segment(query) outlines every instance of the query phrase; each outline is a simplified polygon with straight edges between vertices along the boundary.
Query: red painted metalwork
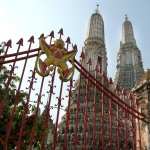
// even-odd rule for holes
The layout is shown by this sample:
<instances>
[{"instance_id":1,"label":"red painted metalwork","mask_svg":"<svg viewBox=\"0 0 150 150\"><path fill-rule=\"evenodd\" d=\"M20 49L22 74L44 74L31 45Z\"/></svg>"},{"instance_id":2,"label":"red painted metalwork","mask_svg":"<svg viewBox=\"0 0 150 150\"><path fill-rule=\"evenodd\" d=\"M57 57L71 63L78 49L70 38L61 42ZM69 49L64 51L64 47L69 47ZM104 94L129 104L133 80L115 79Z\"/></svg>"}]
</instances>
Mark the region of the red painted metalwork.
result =
<instances>
[{"instance_id":1,"label":"red painted metalwork","mask_svg":"<svg viewBox=\"0 0 150 150\"><path fill-rule=\"evenodd\" d=\"M27 54L27 58L25 60L22 72L19 85L17 90L16 97L18 95L20 90L23 79L23 78L25 71L28 59L30 48L31 50L31 46L34 42L34 38L32 35L28 41L29 43L28 53ZM22 123L20 129L19 135L19 139L17 143L17 149L19 150L20 148L21 140L23 133L23 129L25 117L25 112L23 115ZM28 107L27 109L24 111L27 111Z\"/></svg>"},{"instance_id":2,"label":"red painted metalwork","mask_svg":"<svg viewBox=\"0 0 150 150\"><path fill-rule=\"evenodd\" d=\"M73 77L70 81L68 92L68 101L66 111L66 119L63 136L63 142L62 146L63 150L69 150L68 144L71 142L75 150L79 150L78 149L79 144L85 150L89 150L88 145L91 139L89 137L88 131L90 128L88 121L90 118L88 113L92 111L89 108L90 99L88 93L93 88L92 106L93 118L92 141L93 147L91 148L95 149L98 142L101 150L104 150L115 146L115 150L120 150L122 145L127 150L131 144L133 150L136 150L137 148L142 149L141 136L141 126L140 122L144 122L147 123L147 119L139 110L137 103L136 98L132 93L128 93L128 90L125 94L120 88L116 89L116 93L110 90L107 86L113 86L112 80L109 81L107 76L102 72L102 62L101 58L98 58L97 64L93 74L91 74L91 67L92 63L90 59L88 63L89 67L87 71L83 66L85 62L85 55L83 51L81 54L81 64L75 59L74 61L76 69L79 71L80 75L79 76L78 85L76 88L76 94L75 109L71 108L71 102L73 94ZM60 83L60 87L56 86L57 90L56 92L54 88L54 83L57 77L57 71L56 66L51 74L47 77L50 82L48 83L46 82L46 78L37 76L37 81L35 76L36 76L35 66L33 63L31 70L32 74L28 81L29 83L27 94L21 115L22 115L22 119L20 123L18 137L16 141L16 149L21 150L24 145L23 136L24 138L24 131L27 126L27 117L30 110L30 102L35 94L33 86L36 85L39 87L39 91L37 94L38 97L36 101L36 109L33 115L33 125L31 131L29 135L28 149L32 150L36 139L35 139L37 120L41 106L44 108L43 104L41 102L43 93L48 96L43 114L42 119L41 118L43 133L40 135L39 140L42 149L47 149L45 142L48 138L48 133L46 132L49 127L49 118L52 117L55 121L55 125L51 137L53 137L53 142L51 145L51 149L56 150L59 145L59 131L60 129L58 123L60 119L61 115L60 110L63 103L62 98L64 90L65 84L63 81L56 81ZM28 40L29 44L28 50L19 52L22 45L23 47L23 40L22 38L17 42L18 46L17 51L14 53L8 54L9 48L11 48L11 39L5 45L5 50L4 54L0 56L0 66L9 64L11 66L10 75L6 83L6 90L10 87L11 82L13 78L17 62L24 60L20 76L20 81L17 86L14 99L14 106L8 120L6 127L7 127L6 134L4 137L0 137L0 146L2 145L4 150L9 150L9 141L11 138L11 133L12 131L14 118L18 104L19 99L19 95L24 88L22 87L24 78L28 73L26 72L30 58L36 59L42 49L38 48L31 49L31 45L32 47L34 42L34 38L33 36ZM54 102L58 100L57 107L57 111L54 116L52 110ZM52 44L52 40L54 37L54 33L53 31L46 37L50 37L50 42L49 46L53 45ZM81 118L80 113L84 114L83 115L83 121L81 134L79 133L80 127L80 122ZM71 119L74 119L74 129L70 137ZM0 117L3 113L4 109L4 105L0 100ZM66 41L66 49L69 51L70 38L68 37ZM62 40L63 30L62 28L59 32L59 39L60 37ZM99 102L97 107L96 94L99 93ZM98 125L96 120L99 116L100 123ZM81 91L83 87L84 83L84 95ZM45 92L45 86L47 86L48 92ZM71 118L72 113L74 113L75 118ZM80 102L81 98L84 102L81 105ZM108 132L108 138L106 135L106 127ZM55 91L57 99L53 96ZM126 99L128 99L130 103L126 103ZM100 141L96 141L98 135ZM129 137L132 139L132 143L129 143L130 140ZM123 145L121 139L125 139ZM108 123L107 126L105 125L106 119ZM75 44L74 48L75 50L76 46ZM81 96L84 96L83 100ZM107 108L108 106L108 110L104 110ZM80 137L82 133L83 137Z\"/></svg>"},{"instance_id":3,"label":"red painted metalwork","mask_svg":"<svg viewBox=\"0 0 150 150\"><path fill-rule=\"evenodd\" d=\"M63 148L64 150L68 149L67 146L67 135L69 127L70 119L70 109L71 99L72 93L73 83L73 79L71 78L69 87L68 92L69 90L68 97L68 106L67 104L68 108L67 106L66 119L66 124L64 138L64 143ZM70 43L71 43L70 38L69 36L66 41L67 45L67 51Z\"/></svg>"},{"instance_id":4,"label":"red painted metalwork","mask_svg":"<svg viewBox=\"0 0 150 150\"><path fill-rule=\"evenodd\" d=\"M5 145L5 149L7 149L7 145L10 133L11 133L13 121L16 109L16 108L18 101L18 93L17 91L15 98L14 106L12 110L11 114L9 118L9 121L7 125L8 125L8 130L6 132ZM7 81L6 86L6 91L8 89L10 84L13 77L14 71L16 66L14 65L16 65L16 61L18 54L18 53L20 49L22 45L23 47L23 39L22 38L15 44L18 44L17 53L15 57L15 62L14 60L13 65L9 65L11 66L10 74Z\"/></svg>"},{"instance_id":5,"label":"red painted metalwork","mask_svg":"<svg viewBox=\"0 0 150 150\"><path fill-rule=\"evenodd\" d=\"M68 105L66 115L66 124L64 138L64 143L63 148L64 150L68 149L67 146L67 135L69 127L70 121L70 107L71 101L72 91L73 83L73 79L71 79L70 82L69 88L68 101Z\"/></svg>"},{"instance_id":6,"label":"red painted metalwork","mask_svg":"<svg viewBox=\"0 0 150 150\"><path fill-rule=\"evenodd\" d=\"M80 98L81 94L81 87L80 89L81 85L81 79L82 77L80 73L79 78L78 93L77 94L76 105L75 120L75 125L74 138L74 142L75 150L77 150L77 146L79 142L78 135L77 134L79 126L79 111L83 110L82 109L80 106L80 102L81 96ZM83 54L83 53L82 51L81 60L81 64L84 59Z\"/></svg>"},{"instance_id":7,"label":"red painted metalwork","mask_svg":"<svg viewBox=\"0 0 150 150\"><path fill-rule=\"evenodd\" d=\"M54 94L53 90L54 84L54 80L56 71L56 67L55 67L53 72L51 76L52 76L50 83L49 87L50 85L50 90L47 92L49 93L48 102L46 106L46 111L45 118L43 120L43 129L45 129L42 135L41 136L41 149L45 149L45 145L46 135L47 133L46 132L48 128L49 121L50 115L50 108L51 102L52 94ZM52 31L49 36L50 36L50 46L52 42L52 40L54 37L54 31Z\"/></svg>"},{"instance_id":8,"label":"red painted metalwork","mask_svg":"<svg viewBox=\"0 0 150 150\"><path fill-rule=\"evenodd\" d=\"M97 90L95 86L94 87L94 93L93 97L94 95L93 100L93 140L92 145L93 143L93 149L95 149L96 139L96 100ZM97 78L97 76L100 70L99 67L98 60L94 71L94 77Z\"/></svg>"}]
</instances>

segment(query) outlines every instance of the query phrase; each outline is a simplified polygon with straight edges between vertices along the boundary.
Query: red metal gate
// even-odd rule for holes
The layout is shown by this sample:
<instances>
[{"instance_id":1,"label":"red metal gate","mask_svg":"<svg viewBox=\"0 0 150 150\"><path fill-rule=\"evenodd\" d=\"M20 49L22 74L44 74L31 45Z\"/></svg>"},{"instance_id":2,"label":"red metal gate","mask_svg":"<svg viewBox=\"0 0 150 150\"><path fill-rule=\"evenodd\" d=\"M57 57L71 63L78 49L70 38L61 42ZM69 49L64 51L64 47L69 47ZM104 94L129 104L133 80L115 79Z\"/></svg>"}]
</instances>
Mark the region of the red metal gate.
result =
<instances>
[{"instance_id":1,"label":"red metal gate","mask_svg":"<svg viewBox=\"0 0 150 150\"><path fill-rule=\"evenodd\" d=\"M8 70L7 77L4 81L2 89L7 91L11 91L12 86L15 75L19 75L20 79L16 86L13 97L13 103L7 117L4 129L0 130L0 143L1 149L18 149L16 150L25 149L34 149L34 147L38 147L40 149L78 149L97 149L97 145L100 150L109 149L113 149L117 150L124 149L134 149L132 150L142 149L140 132L140 122L146 122L145 116L138 111L138 107L135 95L128 91L123 90L119 88L114 89L113 86L112 80L107 77L101 70L101 62L97 63L94 72L90 74L90 67L91 63L89 59L89 70L87 70L82 66L82 62L84 59L84 53L82 51L80 63L75 59L75 68L81 74L76 87L73 77L69 82L64 82L59 80L56 68L50 73L48 77L41 77L35 73L35 61L40 52L40 48L33 48L34 44L34 37L32 36L28 41L29 45L27 50L22 50L23 42L22 37L17 43L17 51L12 50L12 45L11 40L5 43L5 50L0 57L0 68L2 73L3 65L10 69ZM0 99L0 120L3 121L6 106L1 94ZM54 33L53 31L46 37L50 42L49 46L53 45L54 37ZM66 41L66 48L68 51L72 48L69 37ZM62 113L65 117L65 126L60 123ZM20 108L20 95L24 93L22 107ZM91 102L88 93L90 90L94 93ZM80 127L80 112L82 112L83 121ZM89 125L90 119L89 113L92 114L92 125ZM84 96L82 91L83 89L81 81L84 79ZM59 33L60 37L61 39L64 31L61 29ZM19 112L19 117L16 123L16 114ZM71 101L74 95L76 100L74 103ZM92 139L89 134L89 130L92 130ZM99 116L99 124L96 122ZM31 110L31 106L34 106L33 111ZM83 101L81 102L81 96L83 96ZM53 120L54 126L53 126L51 118ZM76 49L76 45L74 45L74 49ZM19 111L18 107L22 110ZM70 117L74 114L73 118ZM73 108L72 105L76 105ZM68 144L72 141L70 145Z\"/></svg>"}]
</instances>

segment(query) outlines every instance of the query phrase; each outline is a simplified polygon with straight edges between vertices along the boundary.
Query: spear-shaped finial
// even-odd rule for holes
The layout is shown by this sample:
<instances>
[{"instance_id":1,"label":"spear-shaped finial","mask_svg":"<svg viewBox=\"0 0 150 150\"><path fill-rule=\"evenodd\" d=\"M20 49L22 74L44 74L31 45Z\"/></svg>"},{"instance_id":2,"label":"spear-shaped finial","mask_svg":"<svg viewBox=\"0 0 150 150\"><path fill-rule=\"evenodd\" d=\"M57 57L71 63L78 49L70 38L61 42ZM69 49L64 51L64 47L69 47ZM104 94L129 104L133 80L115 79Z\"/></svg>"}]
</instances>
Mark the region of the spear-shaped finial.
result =
<instances>
[{"instance_id":1,"label":"spear-shaped finial","mask_svg":"<svg viewBox=\"0 0 150 150\"><path fill-rule=\"evenodd\" d=\"M68 47L71 42L70 40L70 36L69 38L68 36L65 42L67 43L67 49L68 51Z\"/></svg>"},{"instance_id":2,"label":"spear-shaped finial","mask_svg":"<svg viewBox=\"0 0 150 150\"><path fill-rule=\"evenodd\" d=\"M70 37L67 37L66 41L64 41L68 44L72 43L71 42Z\"/></svg>"},{"instance_id":3,"label":"spear-shaped finial","mask_svg":"<svg viewBox=\"0 0 150 150\"><path fill-rule=\"evenodd\" d=\"M61 28L58 33L60 36L59 38L61 39L61 37L63 34L63 28Z\"/></svg>"},{"instance_id":4,"label":"spear-shaped finial","mask_svg":"<svg viewBox=\"0 0 150 150\"><path fill-rule=\"evenodd\" d=\"M49 35L50 37L50 46L52 41L52 40L54 37L54 32L53 29Z\"/></svg>"},{"instance_id":5,"label":"spear-shaped finial","mask_svg":"<svg viewBox=\"0 0 150 150\"><path fill-rule=\"evenodd\" d=\"M19 46L23 46L23 38L20 38L18 42L15 44L21 45Z\"/></svg>"},{"instance_id":6,"label":"spear-shaped finial","mask_svg":"<svg viewBox=\"0 0 150 150\"><path fill-rule=\"evenodd\" d=\"M34 43L34 36L31 36L28 41L28 42L33 43Z\"/></svg>"},{"instance_id":7,"label":"spear-shaped finial","mask_svg":"<svg viewBox=\"0 0 150 150\"><path fill-rule=\"evenodd\" d=\"M77 46L76 43L73 47L74 50L77 50Z\"/></svg>"},{"instance_id":8,"label":"spear-shaped finial","mask_svg":"<svg viewBox=\"0 0 150 150\"><path fill-rule=\"evenodd\" d=\"M54 32L53 29L49 35L50 37L54 38Z\"/></svg>"},{"instance_id":9,"label":"spear-shaped finial","mask_svg":"<svg viewBox=\"0 0 150 150\"><path fill-rule=\"evenodd\" d=\"M82 60L85 59L85 54L83 50L82 51L80 56Z\"/></svg>"},{"instance_id":10,"label":"spear-shaped finial","mask_svg":"<svg viewBox=\"0 0 150 150\"><path fill-rule=\"evenodd\" d=\"M9 40L7 41L5 46L12 48L12 42L13 41Z\"/></svg>"}]
</instances>

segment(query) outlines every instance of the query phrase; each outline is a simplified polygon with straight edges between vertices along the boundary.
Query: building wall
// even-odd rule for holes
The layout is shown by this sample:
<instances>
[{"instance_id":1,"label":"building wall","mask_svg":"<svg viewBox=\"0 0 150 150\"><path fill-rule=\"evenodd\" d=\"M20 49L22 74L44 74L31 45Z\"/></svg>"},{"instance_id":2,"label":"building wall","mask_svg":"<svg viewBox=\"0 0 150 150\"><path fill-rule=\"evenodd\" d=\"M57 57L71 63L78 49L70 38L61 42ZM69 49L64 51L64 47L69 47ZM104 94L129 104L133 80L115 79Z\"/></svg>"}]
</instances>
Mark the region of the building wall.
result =
<instances>
[{"instance_id":1,"label":"building wall","mask_svg":"<svg viewBox=\"0 0 150 150\"><path fill-rule=\"evenodd\" d=\"M138 110L146 116L147 123L143 122L144 121L140 121L138 122L137 120L137 136L138 134L137 140L139 140L140 139L139 135L140 137L141 135L141 142L142 150L149 150L150 148L150 70L147 70L143 76L143 77L139 83L133 90L136 94L137 96L137 101L139 108ZM138 144L138 149L140 149L139 145ZM139 127L140 129L142 131L139 131Z\"/></svg>"}]
</instances>

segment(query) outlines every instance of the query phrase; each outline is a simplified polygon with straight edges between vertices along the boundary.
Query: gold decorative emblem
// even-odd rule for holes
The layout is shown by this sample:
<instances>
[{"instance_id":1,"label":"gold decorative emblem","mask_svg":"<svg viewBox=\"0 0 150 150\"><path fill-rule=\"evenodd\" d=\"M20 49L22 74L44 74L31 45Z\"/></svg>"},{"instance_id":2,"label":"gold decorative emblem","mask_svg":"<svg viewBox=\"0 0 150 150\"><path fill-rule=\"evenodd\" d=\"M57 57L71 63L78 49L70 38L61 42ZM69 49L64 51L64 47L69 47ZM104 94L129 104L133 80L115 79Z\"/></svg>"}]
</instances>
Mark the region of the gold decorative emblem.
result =
<instances>
[{"instance_id":1,"label":"gold decorative emblem","mask_svg":"<svg viewBox=\"0 0 150 150\"><path fill-rule=\"evenodd\" d=\"M77 52L77 50L67 51L64 47L64 41L61 39L57 39L54 43L54 44L50 46L46 43L45 39L44 34L42 34L39 39L39 45L42 51L37 58L36 63L36 71L39 75L44 77L49 75L50 72L54 70L55 67L59 68L57 70L60 76L60 79L66 82L71 79L74 73L74 62L75 56ZM40 57L43 53L43 51L46 55L46 58L43 62L40 58ZM70 62L72 66L69 69L67 62Z\"/></svg>"}]
</instances>

